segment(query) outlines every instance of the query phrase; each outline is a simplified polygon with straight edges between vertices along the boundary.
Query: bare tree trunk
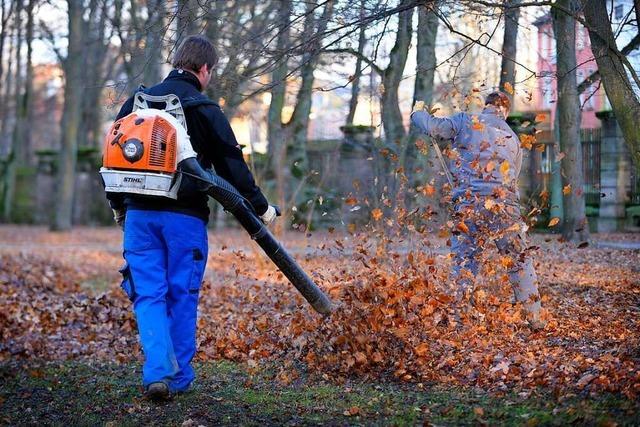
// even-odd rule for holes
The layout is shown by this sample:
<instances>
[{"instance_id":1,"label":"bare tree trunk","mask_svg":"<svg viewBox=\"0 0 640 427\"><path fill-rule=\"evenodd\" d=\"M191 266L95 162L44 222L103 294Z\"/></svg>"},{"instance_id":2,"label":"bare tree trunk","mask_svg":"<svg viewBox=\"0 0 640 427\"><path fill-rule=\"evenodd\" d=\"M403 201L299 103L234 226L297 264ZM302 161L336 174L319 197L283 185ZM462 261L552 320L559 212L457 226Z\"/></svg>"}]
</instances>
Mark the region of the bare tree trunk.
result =
<instances>
[{"instance_id":1,"label":"bare tree trunk","mask_svg":"<svg viewBox=\"0 0 640 427\"><path fill-rule=\"evenodd\" d=\"M111 34L107 34L107 24L109 9L109 2L91 1L89 5L90 9L89 18L83 22L86 43L84 48L85 65L82 69L82 81L87 82L82 95L82 107L79 134L79 145L92 148L98 148L102 138L102 112L101 97L107 78L111 75L114 68L114 61L107 60L109 49Z\"/></svg>"},{"instance_id":2,"label":"bare tree trunk","mask_svg":"<svg viewBox=\"0 0 640 427\"><path fill-rule=\"evenodd\" d=\"M230 117L234 116L239 106L246 98L242 93L242 89L252 74L252 69L260 60L261 54L264 50L263 39L252 34L264 34L271 24L268 20L272 9L280 8L281 2L268 2L260 8L257 2L247 2L236 7L231 15L232 22L242 22L245 16L250 18L244 26L244 34L239 35L244 38L243 43L234 43L226 52L228 59L227 64L221 71L220 75L214 79L215 90L214 95L223 98L225 102L225 114ZM249 34L253 35L247 38Z\"/></svg>"},{"instance_id":3,"label":"bare tree trunk","mask_svg":"<svg viewBox=\"0 0 640 427\"><path fill-rule=\"evenodd\" d=\"M358 55L356 59L356 64L355 69L351 83L351 95L346 123L347 126L352 125L357 107L360 88L360 80L362 72L362 57L366 43L366 26L362 25L359 32L358 47L357 49ZM363 19L365 12L365 8L366 0L361 0L360 5L360 19Z\"/></svg>"},{"instance_id":4,"label":"bare tree trunk","mask_svg":"<svg viewBox=\"0 0 640 427\"><path fill-rule=\"evenodd\" d=\"M499 86L503 91L507 83L515 90L515 63L517 51L517 40L520 9L519 7L505 9L505 26L502 50L502 57L500 81ZM521 3L521 0L510 0L508 5L515 6ZM506 92L512 102L513 100L513 95L508 89Z\"/></svg>"},{"instance_id":5,"label":"bare tree trunk","mask_svg":"<svg viewBox=\"0 0 640 427\"><path fill-rule=\"evenodd\" d=\"M159 0L149 0L146 4L134 1L129 2L130 8L126 10L124 0L114 0L113 6L106 10L113 10L113 28L120 40L122 65L127 76L127 83L124 90L127 95L131 94L141 83L150 86L160 81L161 64L163 60L162 55L162 44L166 31L165 22L167 2ZM183 25L189 20L184 18Z\"/></svg>"},{"instance_id":6,"label":"bare tree trunk","mask_svg":"<svg viewBox=\"0 0 640 427\"><path fill-rule=\"evenodd\" d=\"M395 43L390 53L390 59L389 64L382 74L383 92L381 101L382 107L382 120L385 133L385 137L388 145L395 143L401 142L406 133L403 123L403 119L399 106L398 88L401 81L407 58L412 34L412 25L413 7L399 13L398 29ZM408 0L403 0L402 4L410 2Z\"/></svg>"},{"instance_id":7,"label":"bare tree trunk","mask_svg":"<svg viewBox=\"0 0 640 427\"><path fill-rule=\"evenodd\" d=\"M10 42L7 57L7 66L6 81L4 87L4 91L2 94L2 102L0 106L2 112L0 130L0 138L2 138L4 142L8 140L9 128L9 113L11 104L10 101L13 97L12 95L14 75L13 68L13 53L14 47ZM15 30L14 26L9 27L9 20L6 23L6 27L7 38L11 41ZM10 150L10 142L7 142L7 155ZM5 28L3 26L3 32L5 32Z\"/></svg>"},{"instance_id":8,"label":"bare tree trunk","mask_svg":"<svg viewBox=\"0 0 640 427\"><path fill-rule=\"evenodd\" d=\"M418 7L418 14L417 47L416 51L417 63L416 78L414 87L413 104L419 101L424 101L425 105L430 105L433 100L433 94L434 78L436 65L436 54L435 50L438 26L438 19L436 15L425 7ZM405 173L411 186L414 186L415 174L413 170L417 154L415 143L417 138L413 135L407 144L404 156L404 161ZM407 207L410 199L406 198Z\"/></svg>"},{"instance_id":9,"label":"bare tree trunk","mask_svg":"<svg viewBox=\"0 0 640 427\"><path fill-rule=\"evenodd\" d=\"M592 49L606 94L611 104L613 111L624 136L624 140L628 147L635 165L638 177L640 175L640 125L640 101L635 93L625 67L628 60L618 51L606 8L605 0L581 0L583 11L587 23Z\"/></svg>"},{"instance_id":10,"label":"bare tree trunk","mask_svg":"<svg viewBox=\"0 0 640 427\"><path fill-rule=\"evenodd\" d=\"M381 188L384 192L385 188L389 195L398 196L399 179L394 181L391 169L403 165L403 156L406 150L406 145L410 142L405 139L406 133L403 123L403 118L400 108L398 91L407 59L412 35L412 27L413 7L398 13L398 28L395 42L389 56L389 65L381 72L382 82L381 111L382 123L385 135L386 146L391 150L395 150L398 154L399 164L392 165L391 154L378 159L383 169L383 173L378 180L381 184ZM409 0L402 0L401 5L407 4ZM381 198L382 193L375 195Z\"/></svg>"},{"instance_id":11,"label":"bare tree trunk","mask_svg":"<svg viewBox=\"0 0 640 427\"><path fill-rule=\"evenodd\" d=\"M22 112L24 117L23 122L24 129L22 157L20 160L23 164L28 165L32 156L32 152L31 127L28 123L32 123L33 111L32 105L33 91L33 49L34 27L34 7L37 0L29 0L27 8L26 46L27 48L25 85L25 90L22 101Z\"/></svg>"},{"instance_id":12,"label":"bare tree trunk","mask_svg":"<svg viewBox=\"0 0 640 427\"><path fill-rule=\"evenodd\" d=\"M104 26L100 30L94 22L96 13L100 13L96 9L96 1L92 0L89 4L90 13L88 19L83 20L83 34L85 35L86 45L84 49L85 64L82 68L82 81L87 82L86 87L83 91L82 101L81 116L78 133L79 139L78 145L82 147L90 147L94 145L95 141L92 134L95 129L95 123L99 120L100 112L100 98L102 82L102 67L104 59L101 50L101 44L104 34Z\"/></svg>"},{"instance_id":13,"label":"bare tree trunk","mask_svg":"<svg viewBox=\"0 0 640 427\"><path fill-rule=\"evenodd\" d=\"M283 212L287 212L286 199L286 182L289 174L286 159L286 143L284 136L282 121L282 114L285 103L286 85L286 78L288 70L287 55L283 55L289 44L290 32L290 18L292 5L291 0L283 0L278 19L278 35L276 43L276 53L279 57L271 76L271 98L268 113L268 146L271 169L275 172L277 199ZM281 232L281 226L277 225L277 232Z\"/></svg>"},{"instance_id":14,"label":"bare tree trunk","mask_svg":"<svg viewBox=\"0 0 640 427\"><path fill-rule=\"evenodd\" d=\"M301 78L302 82L297 95L295 108L291 120L287 125L290 129L292 137L292 152L295 160L299 163L299 167L306 172L308 168L307 153L306 149L309 119L312 105L312 92L314 80L314 74L321 49L322 36L326 30L328 22L333 12L334 1L328 1L325 6L321 17L316 20L313 11L317 7L316 2L307 2L307 18L305 22L305 41L309 40L305 47L306 51L302 58Z\"/></svg>"},{"instance_id":15,"label":"bare tree trunk","mask_svg":"<svg viewBox=\"0 0 640 427\"><path fill-rule=\"evenodd\" d=\"M122 60L122 65L127 78L126 84L124 86L124 91L128 96L138 84L140 77L137 64L140 58L137 48L141 37L140 25L138 21L138 8L136 2L132 0L128 13L129 21L126 26L123 19L125 9L123 0L114 0L114 12L113 25L116 30L120 40L120 52ZM128 31L124 28L128 27Z\"/></svg>"},{"instance_id":16,"label":"bare tree trunk","mask_svg":"<svg viewBox=\"0 0 640 427\"><path fill-rule=\"evenodd\" d=\"M558 218L560 223L564 223L564 205L562 189L562 165L560 160L556 161L558 155L560 151L560 136L559 132L560 126L559 114L556 113L553 126L554 132L554 144L550 149L550 171L551 175L550 186L550 205L549 210L550 218Z\"/></svg>"},{"instance_id":17,"label":"bare tree trunk","mask_svg":"<svg viewBox=\"0 0 640 427\"><path fill-rule=\"evenodd\" d=\"M224 40L221 26L221 22L235 22L240 11L235 7L229 14L226 4L213 0L209 0L206 6L208 10L206 17L204 30L206 35L215 46L224 45ZM223 81L226 69L237 68L238 62L238 55L228 55L228 59L226 63L225 70L221 70L216 66L216 74L213 76L210 84L206 91L207 95L216 102L220 102L220 98L224 97L222 87L224 82ZM225 103L225 114L228 113L226 102Z\"/></svg>"},{"instance_id":18,"label":"bare tree trunk","mask_svg":"<svg viewBox=\"0 0 640 427\"><path fill-rule=\"evenodd\" d=\"M164 0L149 0L147 3L147 12L149 17L147 21L148 29L146 35L146 40L144 46L144 57L146 61L142 80L145 84L150 85L160 81L161 77L162 51L166 11Z\"/></svg>"},{"instance_id":19,"label":"bare tree trunk","mask_svg":"<svg viewBox=\"0 0 640 427\"><path fill-rule=\"evenodd\" d=\"M207 12L205 23L205 34L216 46L220 35L219 29L220 31L219 23L221 11L220 12L221 3L214 0L208 0L206 4ZM281 13L284 13L283 10L290 10L286 8L286 4L282 5ZM212 81L210 86L212 85L216 85L217 81Z\"/></svg>"},{"instance_id":20,"label":"bare tree trunk","mask_svg":"<svg viewBox=\"0 0 640 427\"><path fill-rule=\"evenodd\" d=\"M16 38L16 70L14 98L16 102L15 106L16 116L10 150L8 155L4 179L4 188L2 204L3 208L2 213L2 217L3 221L7 222L11 221L17 174L17 168L24 142L25 118L22 107L22 92L23 88L22 63L22 46L23 42L22 15L23 4L22 0L17 0L16 5L15 24L17 37Z\"/></svg>"},{"instance_id":21,"label":"bare tree trunk","mask_svg":"<svg viewBox=\"0 0 640 427\"><path fill-rule=\"evenodd\" d=\"M583 188L584 182L582 163L582 150L580 138L580 121L579 96L577 90L576 67L575 32L576 22L573 17L554 9L553 16L554 33L556 38L558 95L557 111L559 123L559 135L561 148L565 155L562 161L564 192L565 196L564 200L565 216L562 229L563 238L570 241L585 241L589 236ZM558 0L557 4L567 9L575 10L572 0Z\"/></svg>"},{"instance_id":22,"label":"bare tree trunk","mask_svg":"<svg viewBox=\"0 0 640 427\"><path fill-rule=\"evenodd\" d=\"M177 29L176 46L185 38L195 32L197 28L196 21L197 11L199 3L194 0L177 0Z\"/></svg>"},{"instance_id":23,"label":"bare tree trunk","mask_svg":"<svg viewBox=\"0 0 640 427\"><path fill-rule=\"evenodd\" d=\"M2 0L0 3L0 25L2 26L2 30L0 32L0 95L2 91L4 72L4 57L5 41L9 34L8 28L7 28L9 20L13 7L13 1L10 2L9 10L6 9L6 1Z\"/></svg>"},{"instance_id":24,"label":"bare tree trunk","mask_svg":"<svg viewBox=\"0 0 640 427\"><path fill-rule=\"evenodd\" d=\"M223 2L210 0L203 5L207 9L205 31L206 35L219 49L223 67L218 67L207 92L211 98L224 104L225 114L229 117L234 117L241 103L262 92L256 89L254 84L259 77L272 72L277 63L277 57L286 54L290 46L288 46L274 56L270 52L273 40L277 43L279 32L274 32L278 27L277 21L283 10L287 10L287 2L277 1L258 2L246 0L240 0L233 2ZM247 95L245 89L249 89L250 95Z\"/></svg>"},{"instance_id":25,"label":"bare tree trunk","mask_svg":"<svg viewBox=\"0 0 640 427\"><path fill-rule=\"evenodd\" d=\"M80 118L81 98L81 76L83 44L82 26L83 4L82 0L68 0L68 53L63 65L65 76L64 101L61 134L61 145L58 166L58 193L56 198L55 213L51 229L57 231L62 231L71 229L75 184L78 140L78 131Z\"/></svg>"}]
</instances>

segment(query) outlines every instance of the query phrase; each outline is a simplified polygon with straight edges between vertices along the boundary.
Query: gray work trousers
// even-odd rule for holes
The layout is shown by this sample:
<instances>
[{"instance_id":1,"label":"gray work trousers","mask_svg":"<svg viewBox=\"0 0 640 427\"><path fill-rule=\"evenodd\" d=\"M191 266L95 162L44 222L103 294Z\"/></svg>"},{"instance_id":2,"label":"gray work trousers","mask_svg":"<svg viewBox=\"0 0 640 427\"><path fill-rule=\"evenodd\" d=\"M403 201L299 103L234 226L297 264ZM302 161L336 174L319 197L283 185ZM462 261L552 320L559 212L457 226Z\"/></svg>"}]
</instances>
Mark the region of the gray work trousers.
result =
<instances>
[{"instance_id":1,"label":"gray work trousers","mask_svg":"<svg viewBox=\"0 0 640 427\"><path fill-rule=\"evenodd\" d=\"M507 257L506 261L510 282L513 289L516 301L522 302L525 310L535 318L539 316L541 307L536 275L533 263L528 247L525 225L521 218L516 204L500 204L486 203L488 197L475 197L473 201L457 203L454 209L454 228L451 240L451 250L454 261L450 278L457 284L459 295L472 290L475 279L479 272L479 258L486 245L493 242L502 256Z\"/></svg>"}]
</instances>

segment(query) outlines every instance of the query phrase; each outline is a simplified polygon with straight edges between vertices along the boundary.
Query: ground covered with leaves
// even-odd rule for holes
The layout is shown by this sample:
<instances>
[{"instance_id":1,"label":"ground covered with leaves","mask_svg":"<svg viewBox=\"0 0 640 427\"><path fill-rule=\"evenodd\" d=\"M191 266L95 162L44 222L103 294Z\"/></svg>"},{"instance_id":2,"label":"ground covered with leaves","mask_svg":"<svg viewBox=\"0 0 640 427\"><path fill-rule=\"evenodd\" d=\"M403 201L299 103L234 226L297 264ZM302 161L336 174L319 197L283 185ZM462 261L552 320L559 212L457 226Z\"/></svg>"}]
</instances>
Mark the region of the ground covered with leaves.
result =
<instances>
[{"instance_id":1,"label":"ground covered with leaves","mask_svg":"<svg viewBox=\"0 0 640 427\"><path fill-rule=\"evenodd\" d=\"M466 407L471 419L451 418L451 422L481 422L488 410L469 396L503 400L490 407L505 409L505 402L536 403L539 410L549 414L577 411L589 423L604 419L636 424L640 389L640 250L633 249L640 239L637 235L597 235L588 246L562 243L553 235L535 235L536 260L547 327L535 333L528 328L518 305L513 305L504 265L486 262L475 295L475 306L467 309L454 304L447 278L450 266L445 237L419 236L384 238L369 231L349 233L286 234L282 241L336 304L336 312L327 319L315 314L240 229L211 233L208 269L200 298L198 362L213 384L220 359L234 362L230 366L276 393L315 392L325 386L337 391L353 388L407 396L407 408L417 406L410 420L438 419L424 414L431 407L417 396L444 395ZM24 393L56 407L55 389L66 381L66 372L86 371L99 384L109 384L113 405L131 404L140 351L130 304L119 287L118 267L121 263L121 236L116 229L81 229L55 235L40 228L0 227L0 356L2 367L2 406L17 411L15 393ZM326 407L344 417L334 423L367 422L384 419L384 411L344 403ZM109 380L112 371L127 381L125 389ZM290 418L276 418L272 422L296 421L294 408ZM74 377L84 391L94 387ZM246 423L268 421L259 417L243 419ZM501 421L525 422L527 418L506 418ZM94 368L96 363L109 363L110 369ZM296 422L328 422L311 417ZM576 402L595 402L580 410ZM623 241L625 249L606 243ZM485 422L502 420L487 415ZM48 383L35 389L32 382ZM103 422L119 420L101 416ZM225 420L205 417L206 422Z\"/></svg>"}]
</instances>

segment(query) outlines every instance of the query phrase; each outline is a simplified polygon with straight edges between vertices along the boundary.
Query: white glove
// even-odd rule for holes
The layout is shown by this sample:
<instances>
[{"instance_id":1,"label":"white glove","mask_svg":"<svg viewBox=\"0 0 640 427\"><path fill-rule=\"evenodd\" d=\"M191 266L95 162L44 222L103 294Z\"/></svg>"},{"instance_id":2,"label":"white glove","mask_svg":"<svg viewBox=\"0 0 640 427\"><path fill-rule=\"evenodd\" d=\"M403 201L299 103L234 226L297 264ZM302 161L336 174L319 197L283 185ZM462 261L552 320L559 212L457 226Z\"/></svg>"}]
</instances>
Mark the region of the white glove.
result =
<instances>
[{"instance_id":1,"label":"white glove","mask_svg":"<svg viewBox=\"0 0 640 427\"><path fill-rule=\"evenodd\" d=\"M114 216L114 220L119 227L123 229L124 228L124 224L126 213L125 209L112 209Z\"/></svg>"},{"instance_id":2,"label":"white glove","mask_svg":"<svg viewBox=\"0 0 640 427\"><path fill-rule=\"evenodd\" d=\"M268 208L265 213L260 216L261 219L264 224L267 225L271 224L275 219L277 215L277 212L274 206L270 205L269 204Z\"/></svg>"}]
</instances>

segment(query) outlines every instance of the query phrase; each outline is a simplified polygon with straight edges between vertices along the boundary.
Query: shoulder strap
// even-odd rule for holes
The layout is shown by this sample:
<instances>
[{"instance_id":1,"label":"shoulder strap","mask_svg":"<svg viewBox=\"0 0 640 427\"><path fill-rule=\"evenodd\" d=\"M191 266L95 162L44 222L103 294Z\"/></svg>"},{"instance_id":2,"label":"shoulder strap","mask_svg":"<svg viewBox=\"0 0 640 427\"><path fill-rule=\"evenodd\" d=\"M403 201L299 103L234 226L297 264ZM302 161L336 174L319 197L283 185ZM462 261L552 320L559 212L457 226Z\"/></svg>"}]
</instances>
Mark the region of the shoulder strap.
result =
<instances>
[{"instance_id":1,"label":"shoulder strap","mask_svg":"<svg viewBox=\"0 0 640 427\"><path fill-rule=\"evenodd\" d=\"M196 95L190 96L182 98L182 104L184 108L188 108L195 107L203 105L207 105L218 106L218 104L213 101L205 96L200 94Z\"/></svg>"}]
</instances>

